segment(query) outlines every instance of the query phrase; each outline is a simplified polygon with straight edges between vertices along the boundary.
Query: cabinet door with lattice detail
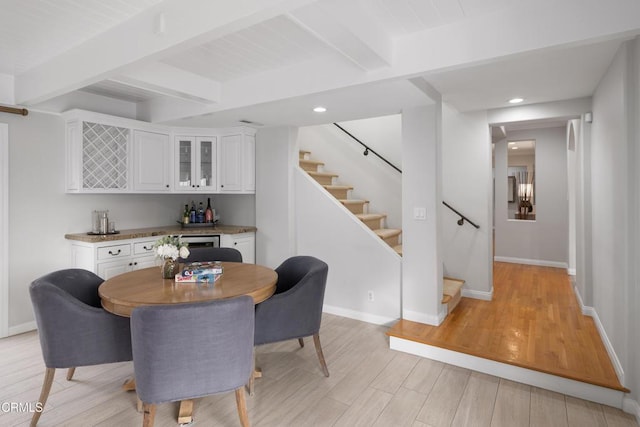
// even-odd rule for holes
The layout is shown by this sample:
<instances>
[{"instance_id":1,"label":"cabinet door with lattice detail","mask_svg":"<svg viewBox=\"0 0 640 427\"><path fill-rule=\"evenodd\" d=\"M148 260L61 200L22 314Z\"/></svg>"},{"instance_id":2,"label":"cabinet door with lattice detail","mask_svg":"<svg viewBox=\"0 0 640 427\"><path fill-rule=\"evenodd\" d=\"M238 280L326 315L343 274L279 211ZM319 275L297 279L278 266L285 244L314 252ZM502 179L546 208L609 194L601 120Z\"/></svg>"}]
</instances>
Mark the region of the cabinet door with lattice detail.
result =
<instances>
[{"instance_id":1,"label":"cabinet door with lattice detail","mask_svg":"<svg viewBox=\"0 0 640 427\"><path fill-rule=\"evenodd\" d=\"M82 189L87 190L128 190L128 149L130 137L130 129L120 127L89 122L83 122L82 155Z\"/></svg>"}]
</instances>

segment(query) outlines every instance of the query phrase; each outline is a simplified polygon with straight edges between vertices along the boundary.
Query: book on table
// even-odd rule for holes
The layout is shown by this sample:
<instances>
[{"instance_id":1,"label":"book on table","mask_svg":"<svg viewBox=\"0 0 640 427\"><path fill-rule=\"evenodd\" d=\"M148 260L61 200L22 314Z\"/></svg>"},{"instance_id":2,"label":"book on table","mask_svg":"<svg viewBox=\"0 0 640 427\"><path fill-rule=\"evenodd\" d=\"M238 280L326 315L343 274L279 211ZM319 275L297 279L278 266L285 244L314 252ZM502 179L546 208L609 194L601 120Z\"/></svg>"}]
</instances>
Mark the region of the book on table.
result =
<instances>
[{"instance_id":1,"label":"book on table","mask_svg":"<svg viewBox=\"0 0 640 427\"><path fill-rule=\"evenodd\" d=\"M220 262L193 262L185 265L181 271L175 277L175 281L179 283L200 283L204 282L213 283L219 279L223 273L223 269Z\"/></svg>"}]
</instances>

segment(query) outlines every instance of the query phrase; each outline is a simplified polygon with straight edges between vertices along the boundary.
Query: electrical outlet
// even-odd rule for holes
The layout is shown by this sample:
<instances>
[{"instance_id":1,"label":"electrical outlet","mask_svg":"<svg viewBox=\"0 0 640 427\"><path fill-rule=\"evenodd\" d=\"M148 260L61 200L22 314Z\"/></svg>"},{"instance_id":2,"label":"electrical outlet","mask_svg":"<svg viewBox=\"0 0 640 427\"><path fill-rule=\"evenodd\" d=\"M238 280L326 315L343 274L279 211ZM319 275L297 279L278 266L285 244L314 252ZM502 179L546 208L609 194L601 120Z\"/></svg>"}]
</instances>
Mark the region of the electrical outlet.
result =
<instances>
[{"instance_id":1,"label":"electrical outlet","mask_svg":"<svg viewBox=\"0 0 640 427\"><path fill-rule=\"evenodd\" d=\"M369 290L368 293L368 299L370 302L374 301L374 292L371 290Z\"/></svg>"}]
</instances>

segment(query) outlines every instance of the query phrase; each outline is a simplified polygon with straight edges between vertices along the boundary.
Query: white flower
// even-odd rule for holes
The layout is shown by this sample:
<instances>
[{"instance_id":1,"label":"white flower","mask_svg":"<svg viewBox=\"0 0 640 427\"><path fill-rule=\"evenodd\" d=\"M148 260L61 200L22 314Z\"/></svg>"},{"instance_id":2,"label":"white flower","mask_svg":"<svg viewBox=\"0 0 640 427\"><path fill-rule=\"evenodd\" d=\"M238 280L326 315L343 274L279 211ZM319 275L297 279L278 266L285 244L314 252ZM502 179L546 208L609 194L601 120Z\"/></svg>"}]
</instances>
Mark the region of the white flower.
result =
<instances>
[{"instance_id":1,"label":"white flower","mask_svg":"<svg viewBox=\"0 0 640 427\"><path fill-rule=\"evenodd\" d=\"M179 256L182 258L186 258L189 256L190 252L187 247L183 246L182 246L179 251Z\"/></svg>"},{"instance_id":2,"label":"white flower","mask_svg":"<svg viewBox=\"0 0 640 427\"><path fill-rule=\"evenodd\" d=\"M189 256L189 252L187 248L187 243L181 241L181 236L172 236L165 236L157 240L154 245L154 251L157 257L164 259L170 258L175 260L179 257L185 258Z\"/></svg>"}]
</instances>

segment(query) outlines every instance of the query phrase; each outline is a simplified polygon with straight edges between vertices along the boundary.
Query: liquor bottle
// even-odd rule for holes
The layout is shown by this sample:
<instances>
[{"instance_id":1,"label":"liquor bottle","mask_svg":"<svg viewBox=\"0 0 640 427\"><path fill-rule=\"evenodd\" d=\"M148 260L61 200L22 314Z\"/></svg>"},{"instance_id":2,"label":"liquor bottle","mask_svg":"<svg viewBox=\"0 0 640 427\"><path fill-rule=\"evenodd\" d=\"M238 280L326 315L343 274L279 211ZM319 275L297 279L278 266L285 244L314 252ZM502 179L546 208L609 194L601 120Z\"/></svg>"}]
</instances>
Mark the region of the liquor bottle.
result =
<instances>
[{"instance_id":1,"label":"liquor bottle","mask_svg":"<svg viewBox=\"0 0 640 427\"><path fill-rule=\"evenodd\" d=\"M183 224L188 224L190 221L190 214L188 204L185 204L185 206L183 214L183 220L182 218Z\"/></svg>"},{"instance_id":2,"label":"liquor bottle","mask_svg":"<svg viewBox=\"0 0 640 427\"><path fill-rule=\"evenodd\" d=\"M196 223L196 211L195 204L192 200L191 208L189 214L189 219L191 223Z\"/></svg>"},{"instance_id":3,"label":"liquor bottle","mask_svg":"<svg viewBox=\"0 0 640 427\"><path fill-rule=\"evenodd\" d=\"M203 223L204 221L204 212L203 203L201 202L199 202L199 207L197 213L197 222L199 223Z\"/></svg>"},{"instance_id":4,"label":"liquor bottle","mask_svg":"<svg viewBox=\"0 0 640 427\"><path fill-rule=\"evenodd\" d=\"M213 211L211 207L211 205L210 198L206 199L208 200L207 206L205 212L205 222L208 223L212 223L213 221Z\"/></svg>"}]
</instances>

